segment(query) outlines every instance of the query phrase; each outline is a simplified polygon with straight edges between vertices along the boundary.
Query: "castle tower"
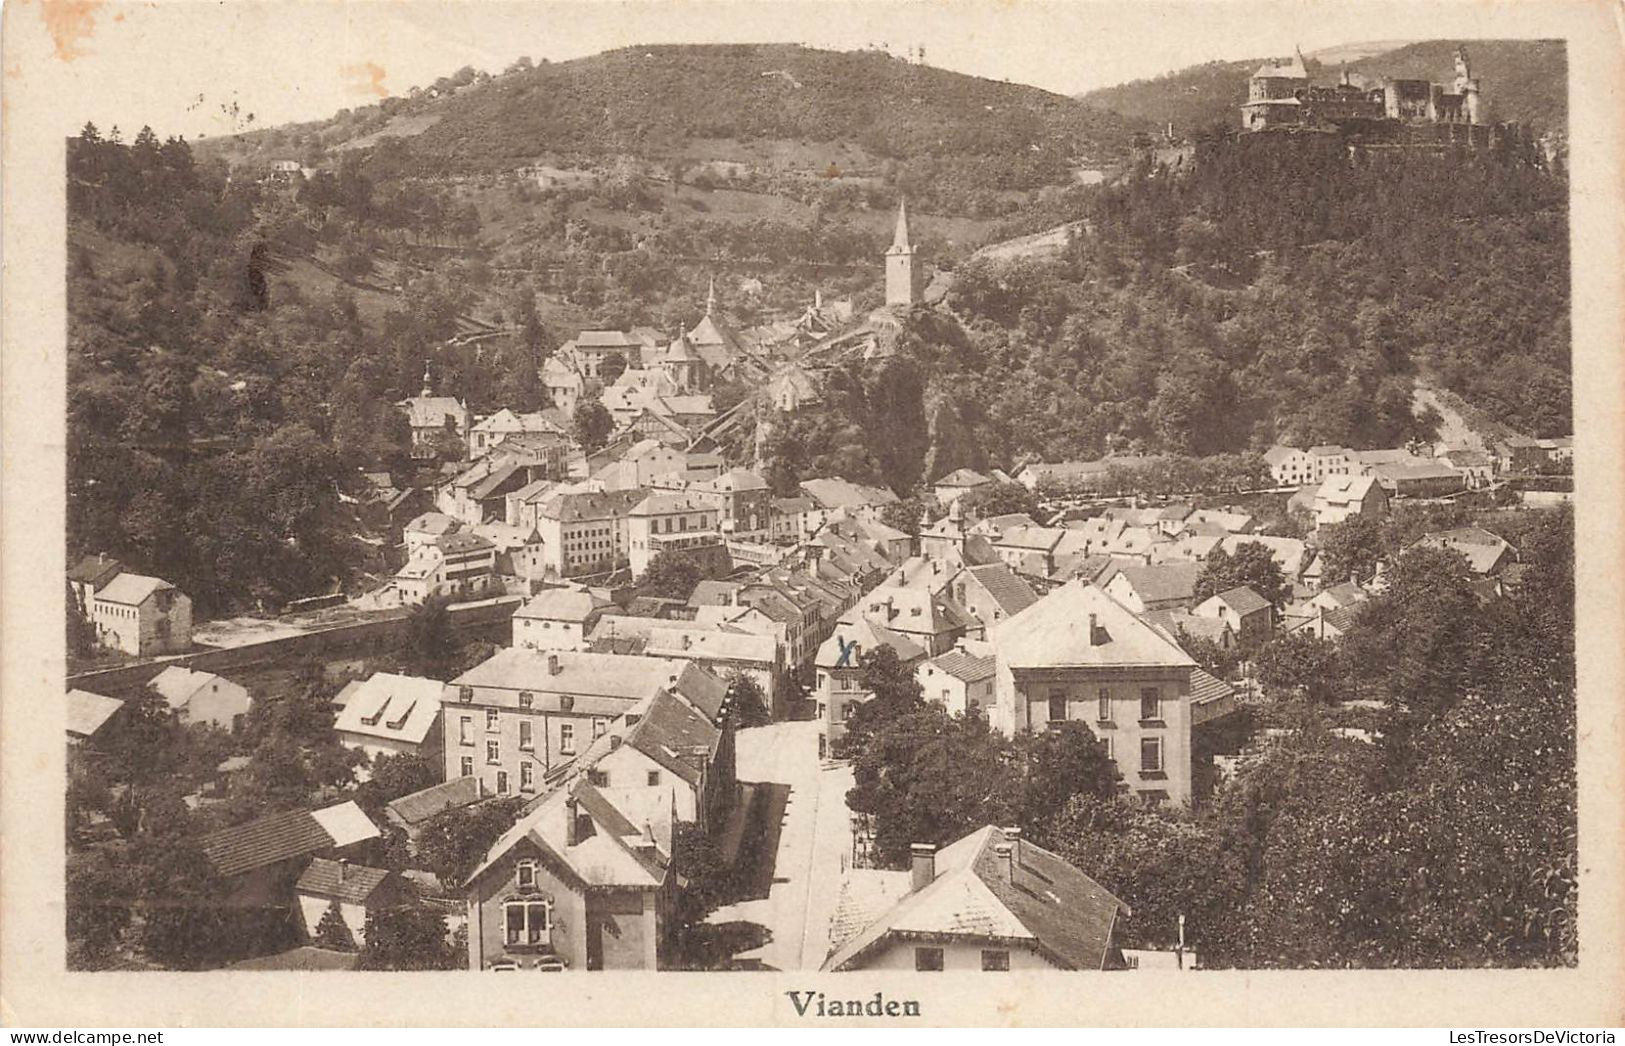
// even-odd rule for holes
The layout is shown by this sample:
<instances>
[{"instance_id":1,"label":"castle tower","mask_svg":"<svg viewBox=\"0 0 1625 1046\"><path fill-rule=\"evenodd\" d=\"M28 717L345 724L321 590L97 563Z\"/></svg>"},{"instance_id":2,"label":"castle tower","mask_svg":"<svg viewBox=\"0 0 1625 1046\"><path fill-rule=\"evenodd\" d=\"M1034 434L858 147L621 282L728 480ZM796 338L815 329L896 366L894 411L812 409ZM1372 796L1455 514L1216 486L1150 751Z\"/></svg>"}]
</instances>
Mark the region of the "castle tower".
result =
<instances>
[{"instance_id":1,"label":"castle tower","mask_svg":"<svg viewBox=\"0 0 1625 1046\"><path fill-rule=\"evenodd\" d=\"M1464 46L1458 46L1455 55L1455 93L1463 96L1463 106L1468 124L1477 125L1482 123L1482 115L1479 82L1472 77L1468 55Z\"/></svg>"},{"instance_id":2,"label":"castle tower","mask_svg":"<svg viewBox=\"0 0 1625 1046\"><path fill-rule=\"evenodd\" d=\"M923 296L923 270L916 255L916 248L911 241L905 199L900 201L893 243L886 253L886 305L891 306L912 307L920 302Z\"/></svg>"}]
</instances>

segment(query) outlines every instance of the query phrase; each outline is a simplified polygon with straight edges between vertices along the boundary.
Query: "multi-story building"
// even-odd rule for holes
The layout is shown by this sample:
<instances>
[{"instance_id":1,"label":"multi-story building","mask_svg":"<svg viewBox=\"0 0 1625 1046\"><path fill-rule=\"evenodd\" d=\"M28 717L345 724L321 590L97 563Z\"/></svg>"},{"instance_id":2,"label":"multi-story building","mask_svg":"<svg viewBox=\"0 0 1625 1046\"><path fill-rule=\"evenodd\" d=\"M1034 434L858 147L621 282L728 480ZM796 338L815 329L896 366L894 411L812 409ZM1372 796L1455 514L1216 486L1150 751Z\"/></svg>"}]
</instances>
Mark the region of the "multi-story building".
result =
<instances>
[{"instance_id":1,"label":"multi-story building","mask_svg":"<svg viewBox=\"0 0 1625 1046\"><path fill-rule=\"evenodd\" d=\"M370 759L383 755L411 754L421 756L432 764L440 762L441 699L445 685L436 680L378 671L353 690L335 722L334 729L340 744L361 752Z\"/></svg>"},{"instance_id":2,"label":"multi-story building","mask_svg":"<svg viewBox=\"0 0 1625 1046\"><path fill-rule=\"evenodd\" d=\"M640 489L602 492L578 491L555 492L543 498L534 508L535 527L543 542L544 570L558 577L569 577L609 572L626 564L628 546L627 523L632 507L644 499L646 492Z\"/></svg>"},{"instance_id":3,"label":"multi-story building","mask_svg":"<svg viewBox=\"0 0 1625 1046\"><path fill-rule=\"evenodd\" d=\"M585 590L566 588L550 588L536 594L515 611L512 621L513 629L512 646L540 651L555 650L587 650L587 636L602 613L612 605L607 599L602 599Z\"/></svg>"},{"instance_id":4,"label":"multi-story building","mask_svg":"<svg viewBox=\"0 0 1625 1046\"><path fill-rule=\"evenodd\" d=\"M442 729L446 777L478 776L489 795L538 795L544 775L586 751L593 739L608 732L612 722L665 687L711 717L719 714L727 684L697 665L659 658L508 648L457 677L445 689L442 700Z\"/></svg>"},{"instance_id":5,"label":"multi-story building","mask_svg":"<svg viewBox=\"0 0 1625 1046\"><path fill-rule=\"evenodd\" d=\"M407 562L393 578L393 583L402 603L417 606L438 594L454 599L479 599L501 588L495 574L497 547L492 541L473 533L456 531L444 534L413 552Z\"/></svg>"},{"instance_id":6,"label":"multi-story building","mask_svg":"<svg viewBox=\"0 0 1625 1046\"><path fill-rule=\"evenodd\" d=\"M925 699L943 705L951 715L982 714L994 704L995 659L990 652L972 653L968 644L921 662L915 671Z\"/></svg>"},{"instance_id":7,"label":"multi-story building","mask_svg":"<svg viewBox=\"0 0 1625 1046\"><path fill-rule=\"evenodd\" d=\"M1314 501L1314 516L1317 527L1337 524L1355 516L1379 518L1386 514L1388 501L1387 495L1375 476L1351 476L1339 475L1326 478L1316 490Z\"/></svg>"},{"instance_id":8,"label":"multi-story building","mask_svg":"<svg viewBox=\"0 0 1625 1046\"><path fill-rule=\"evenodd\" d=\"M722 550L722 538L718 526L719 508L691 494L655 493L647 496L631 509L627 521L627 530L630 566L634 577L641 576L655 557L664 551L700 555Z\"/></svg>"},{"instance_id":9,"label":"multi-story building","mask_svg":"<svg viewBox=\"0 0 1625 1046\"><path fill-rule=\"evenodd\" d=\"M100 644L140 657L184 651L190 647L192 625L191 600L173 585L160 579L121 571L92 592L88 616Z\"/></svg>"},{"instance_id":10,"label":"multi-story building","mask_svg":"<svg viewBox=\"0 0 1625 1046\"><path fill-rule=\"evenodd\" d=\"M857 614L851 614L838 621L830 636L819 646L815 662L817 714L823 726L819 744L821 758L833 752L837 743L846 735L846 725L859 705L873 697L873 693L863 686L865 659L882 646L890 647L903 664L912 666L926 658L928 652L911 639Z\"/></svg>"},{"instance_id":11,"label":"multi-story building","mask_svg":"<svg viewBox=\"0 0 1625 1046\"><path fill-rule=\"evenodd\" d=\"M1168 638L1099 589L1076 581L1067 583L993 629L991 642L997 658L996 703L990 722L1007 734L1043 729L1070 720L1084 721L1106 746L1130 792L1148 801L1190 805L1192 790L1190 693L1195 662Z\"/></svg>"}]
</instances>

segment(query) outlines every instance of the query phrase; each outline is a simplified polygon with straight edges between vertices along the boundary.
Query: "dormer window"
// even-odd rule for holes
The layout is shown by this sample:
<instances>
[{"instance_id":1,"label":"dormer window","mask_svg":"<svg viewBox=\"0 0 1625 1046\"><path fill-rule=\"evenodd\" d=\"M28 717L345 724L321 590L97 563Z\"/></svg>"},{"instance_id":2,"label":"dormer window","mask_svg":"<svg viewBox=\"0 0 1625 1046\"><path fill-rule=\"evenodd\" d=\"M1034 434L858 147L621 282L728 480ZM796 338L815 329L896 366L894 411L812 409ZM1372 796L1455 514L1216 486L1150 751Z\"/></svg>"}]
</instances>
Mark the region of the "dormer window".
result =
<instances>
[{"instance_id":1,"label":"dormer window","mask_svg":"<svg viewBox=\"0 0 1625 1046\"><path fill-rule=\"evenodd\" d=\"M524 709L529 709L533 707L534 701L534 693L527 691L521 691L519 695L519 706Z\"/></svg>"},{"instance_id":2,"label":"dormer window","mask_svg":"<svg viewBox=\"0 0 1625 1046\"><path fill-rule=\"evenodd\" d=\"M458 699L460 703L471 703L473 696L473 686L462 685L458 687Z\"/></svg>"}]
</instances>

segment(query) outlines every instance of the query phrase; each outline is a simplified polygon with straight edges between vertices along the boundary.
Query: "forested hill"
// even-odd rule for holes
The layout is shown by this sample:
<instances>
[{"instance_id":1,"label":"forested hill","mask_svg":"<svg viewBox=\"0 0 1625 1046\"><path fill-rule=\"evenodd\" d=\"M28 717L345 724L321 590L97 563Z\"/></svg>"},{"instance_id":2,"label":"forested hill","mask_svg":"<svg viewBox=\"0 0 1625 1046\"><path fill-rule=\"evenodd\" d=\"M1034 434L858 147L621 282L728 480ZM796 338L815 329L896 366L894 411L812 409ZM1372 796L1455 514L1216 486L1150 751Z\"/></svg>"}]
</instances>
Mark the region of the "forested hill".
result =
<instances>
[{"instance_id":1,"label":"forested hill","mask_svg":"<svg viewBox=\"0 0 1625 1046\"><path fill-rule=\"evenodd\" d=\"M1023 188L1066 180L1072 158L1096 160L1122 155L1131 130L1121 118L1067 97L1024 85L997 82L908 62L878 51L834 52L780 44L633 47L562 63L518 64L500 76L483 78L466 69L409 98L394 98L292 130L327 149L396 135L420 173L511 169L547 154L691 158L707 149L717 158L757 159L764 142L789 143L815 152L791 159L816 160L818 146L849 145L857 154L828 153L839 164L940 163L942 177L956 177L955 168L980 169L993 187ZM264 141L275 131L244 136L249 142Z\"/></svg>"},{"instance_id":2,"label":"forested hill","mask_svg":"<svg viewBox=\"0 0 1625 1046\"><path fill-rule=\"evenodd\" d=\"M788 441L805 473L869 463L869 475L903 490L956 468L1097 457L1110 451L1200 456L1261 451L1274 442L1378 447L1436 438L1434 420L1413 399L1418 380L1445 387L1482 412L1524 433L1547 437L1572 431L1566 182L1531 164L1479 156L1434 157L1419 153L1355 165L1335 140L1242 136L1205 147L1191 174L1176 178L1146 169L1115 186L1073 193L1074 209L1053 216L1087 223L1059 261L973 262L959 266L945 312L915 313L903 343L911 351L872 373L841 375L830 398L835 418L797 419Z\"/></svg>"},{"instance_id":3,"label":"forested hill","mask_svg":"<svg viewBox=\"0 0 1625 1046\"><path fill-rule=\"evenodd\" d=\"M1480 80L1491 120L1520 122L1538 133L1565 131L1567 122L1566 88L1567 78L1566 48L1562 41L1463 41L1435 40L1409 44L1347 62L1348 72L1373 78L1390 77L1417 78L1448 84L1454 80L1454 52L1461 43L1467 47L1474 76ZM1239 125L1238 107L1246 99L1249 78L1267 58L1263 57L1243 61L1206 63L1152 79L1136 81L1087 93L1081 100L1131 119L1162 124L1172 120L1177 134L1198 133L1216 123ZM1344 67L1341 62L1320 61L1311 56L1305 60L1314 82L1333 83Z\"/></svg>"}]
</instances>

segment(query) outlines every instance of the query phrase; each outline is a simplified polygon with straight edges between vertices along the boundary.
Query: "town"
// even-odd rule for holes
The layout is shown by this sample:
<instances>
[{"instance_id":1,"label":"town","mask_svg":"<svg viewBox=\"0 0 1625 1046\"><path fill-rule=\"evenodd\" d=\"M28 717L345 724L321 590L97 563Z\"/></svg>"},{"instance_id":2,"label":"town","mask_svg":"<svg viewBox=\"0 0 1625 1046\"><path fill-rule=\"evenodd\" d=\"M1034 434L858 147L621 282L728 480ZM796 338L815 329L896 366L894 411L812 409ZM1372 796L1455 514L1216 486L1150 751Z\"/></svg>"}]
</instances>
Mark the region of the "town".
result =
<instances>
[{"instance_id":1,"label":"town","mask_svg":"<svg viewBox=\"0 0 1625 1046\"><path fill-rule=\"evenodd\" d=\"M887 484L887 463L842 469L837 448L789 467L797 440L848 399L852 373L890 374L947 324L965 325L994 247L951 267L931 257L932 218L904 194L888 209L886 246L849 279L764 307L761 278L703 271L679 326L581 325L517 380L525 395L483 394L473 410L461 376L491 365L514 328L467 323L444 343L465 365L426 359L416 395L366 407L371 427L400 426L404 453L333 474L339 509L354 523L349 584L203 616L183 583L114 548L76 547L68 573L69 964L85 969L805 970L1149 970L1312 964L1435 964L1459 945L1443 930L1393 931L1394 897L1341 944L1313 929L1345 917L1285 899L1378 875L1369 834L1383 817L1425 836L1433 809L1402 786L1436 773L1475 805L1516 791L1515 780L1472 783L1475 733L1500 757L1513 739L1480 729L1502 701L1524 701L1529 716L1569 701L1567 740L1526 737L1519 774L1572 756L1573 437L1519 432L1418 379L1415 403L1335 390L1387 445L1272 437L1114 441L1091 459L932 455L917 484ZM1238 120L1248 132L1302 124L1336 101L1362 120L1458 125L1466 149L1481 126L1479 86L1458 50L1458 88L1310 88L1302 58L1260 70ZM1573 868L1547 868L1540 918L1504 954L1471 952L1462 962L1539 962L1572 946ZM331 176L287 158L253 189L270 197ZM1348 831L1341 853L1319 843L1320 816Z\"/></svg>"}]
</instances>

